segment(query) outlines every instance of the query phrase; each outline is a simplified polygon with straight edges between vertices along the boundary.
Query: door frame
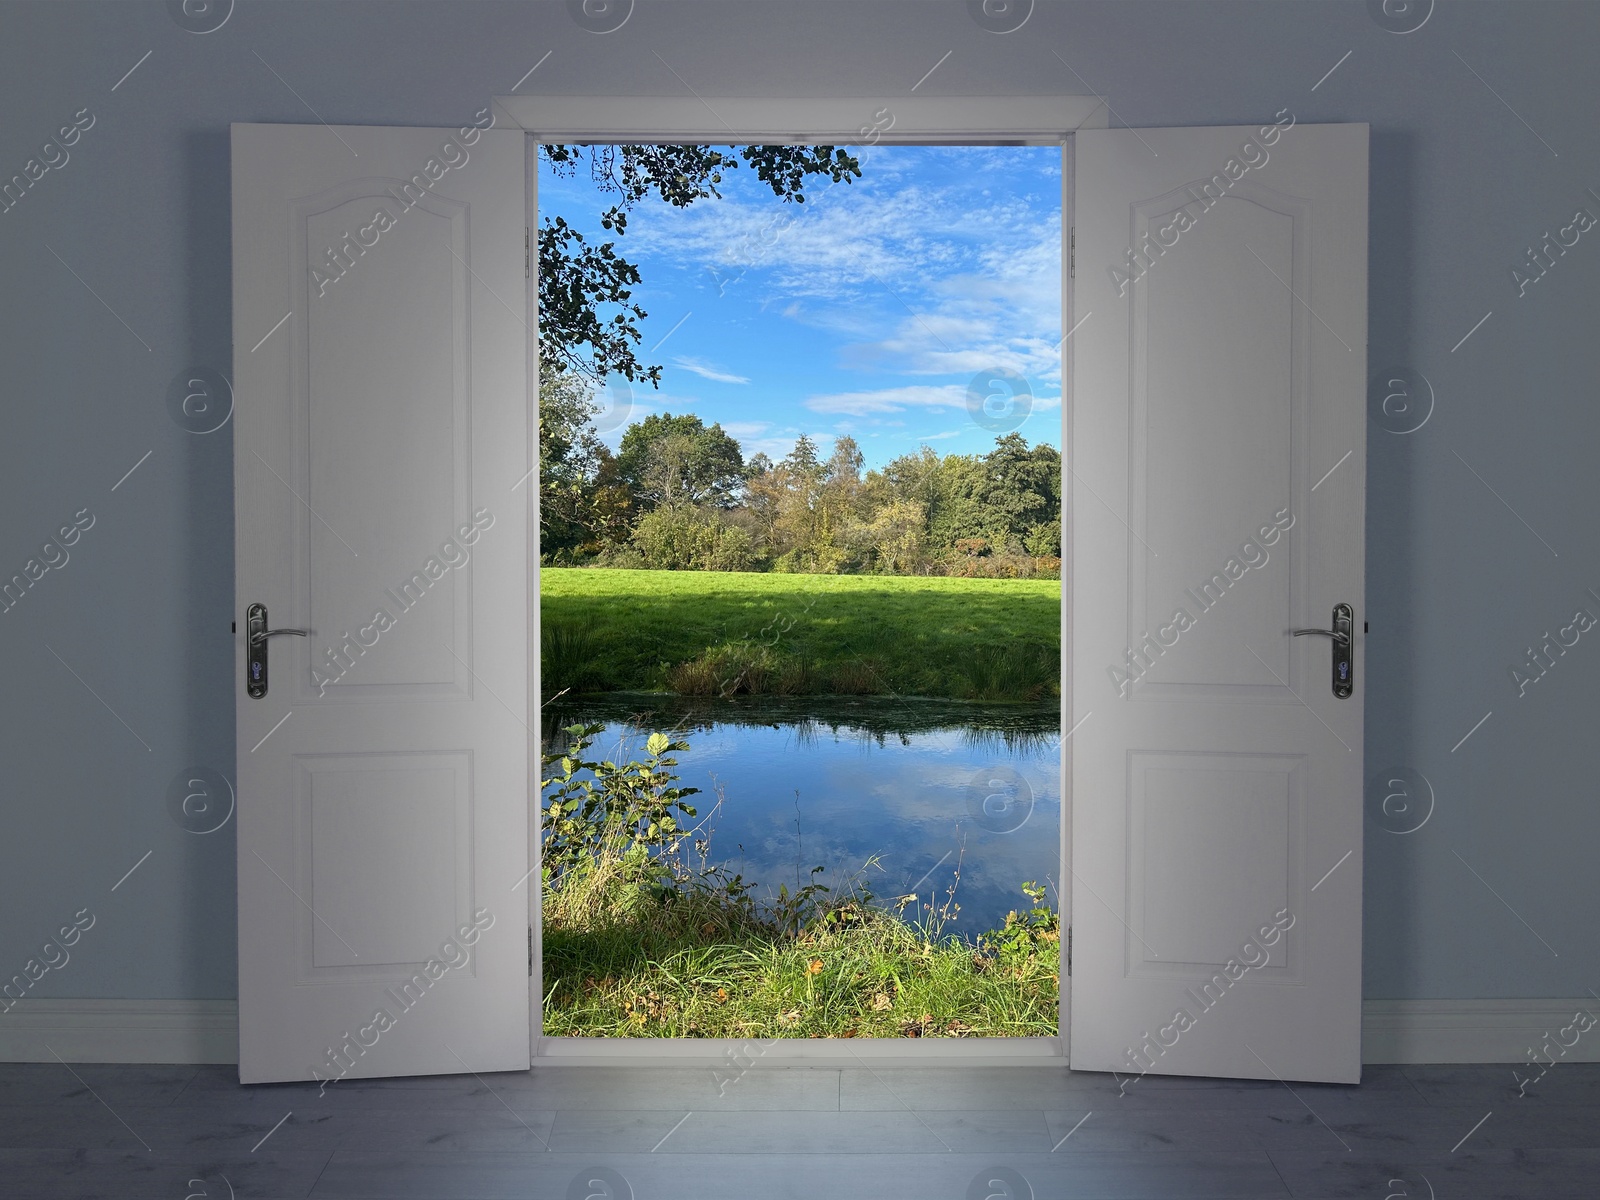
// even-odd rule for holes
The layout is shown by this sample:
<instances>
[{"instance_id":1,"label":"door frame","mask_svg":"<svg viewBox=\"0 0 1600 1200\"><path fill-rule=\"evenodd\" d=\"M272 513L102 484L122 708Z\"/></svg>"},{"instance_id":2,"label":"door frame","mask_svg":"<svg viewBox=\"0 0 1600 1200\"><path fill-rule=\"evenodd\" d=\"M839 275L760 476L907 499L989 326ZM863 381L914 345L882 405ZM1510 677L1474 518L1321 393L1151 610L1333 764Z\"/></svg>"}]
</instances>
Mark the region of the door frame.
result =
<instances>
[{"instance_id":1,"label":"door frame","mask_svg":"<svg viewBox=\"0 0 1600 1200\"><path fill-rule=\"evenodd\" d=\"M539 143L589 143L856 144L870 135L876 144L1060 145L1062 157L1062 228L1070 234L1062 246L1062 325L1073 312L1072 276L1073 134L1078 129L1107 127L1108 106L1098 96L806 98L738 97L586 97L513 95L496 97L494 104L527 133L528 313L537 314L537 257L531 249L538 226L537 185ZM1070 1013L1069 936L1060 947L1058 1025L1056 1037L960 1039L863 1039L841 1046L824 1039L618 1039L551 1037L542 1035L542 923L540 887L539 743L530 743L529 822L530 1033L533 1064L726 1065L748 1057L766 1066L861 1066L868 1062L901 1066L1067 1065ZM1077 705L1070 686L1070 576L1076 511L1068 504L1063 516L1061 614L1062 729L1070 732ZM1071 925L1071 784L1066 733L1060 742L1060 855L1056 888L1062 930ZM528 712L540 712L538 521L529 520L530 558L535 574L530 615ZM1062 397L1060 420L1063 484L1072 475L1071 416L1072 350L1065 333L1061 345ZM533 402L537 405L538 348L532 325L528 342L528 380ZM528 491L537 516L537 478Z\"/></svg>"}]
</instances>

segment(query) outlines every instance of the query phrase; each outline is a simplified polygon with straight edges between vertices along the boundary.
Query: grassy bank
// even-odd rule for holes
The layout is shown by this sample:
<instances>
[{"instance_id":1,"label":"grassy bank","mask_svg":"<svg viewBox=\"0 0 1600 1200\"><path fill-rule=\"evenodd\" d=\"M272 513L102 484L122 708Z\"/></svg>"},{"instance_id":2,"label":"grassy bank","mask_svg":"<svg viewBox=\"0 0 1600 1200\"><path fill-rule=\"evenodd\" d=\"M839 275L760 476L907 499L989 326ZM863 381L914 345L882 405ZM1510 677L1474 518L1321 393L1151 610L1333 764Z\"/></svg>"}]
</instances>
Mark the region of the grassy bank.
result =
<instances>
[{"instance_id":1,"label":"grassy bank","mask_svg":"<svg viewBox=\"0 0 1600 1200\"><path fill-rule=\"evenodd\" d=\"M599 725L569 727L567 744L542 760L544 1031L551 1035L603 1037L891 1037L1048 1036L1056 1033L1060 929L1041 887L1023 884L1028 904L971 944L940 934L956 905L956 883L942 897L899 896L886 908L875 904L863 876L843 895L811 883L760 901L744 878L708 863L714 805L702 818L690 800L697 789L677 787L676 754L690 745L654 733L641 759L620 763L585 759Z\"/></svg>"},{"instance_id":2,"label":"grassy bank","mask_svg":"<svg viewBox=\"0 0 1600 1200\"><path fill-rule=\"evenodd\" d=\"M935 577L847 576L545 568L540 571L544 690L666 690L688 695L749 694L881 694L991 700L1041 699L1059 693L1060 581Z\"/></svg>"},{"instance_id":3,"label":"grassy bank","mask_svg":"<svg viewBox=\"0 0 1600 1200\"><path fill-rule=\"evenodd\" d=\"M843 903L792 933L739 920L708 896L681 896L666 902L640 895L637 905L615 896L633 914L575 927L547 917L544 934L544 1031L549 1035L600 1037L720 1037L724 1038L1052 1036L1056 1033L1059 935L1051 913L1033 917L1025 904L1009 931L998 931L979 949L953 939L941 940L891 913Z\"/></svg>"}]
</instances>

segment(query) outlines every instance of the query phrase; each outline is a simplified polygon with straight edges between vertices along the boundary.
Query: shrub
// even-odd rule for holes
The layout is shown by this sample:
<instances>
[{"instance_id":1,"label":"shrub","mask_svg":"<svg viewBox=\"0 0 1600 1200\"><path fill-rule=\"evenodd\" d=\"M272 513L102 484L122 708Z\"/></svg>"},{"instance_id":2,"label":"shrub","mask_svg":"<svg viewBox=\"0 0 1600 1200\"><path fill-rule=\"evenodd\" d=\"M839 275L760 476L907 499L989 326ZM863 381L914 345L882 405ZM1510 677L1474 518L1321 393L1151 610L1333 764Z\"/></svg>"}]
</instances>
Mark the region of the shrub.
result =
<instances>
[{"instance_id":1,"label":"shrub","mask_svg":"<svg viewBox=\"0 0 1600 1200\"><path fill-rule=\"evenodd\" d=\"M1062 527L1060 519L1055 517L1052 521L1033 527L1023 539L1024 546L1029 554L1039 558L1053 557L1059 559L1061 551Z\"/></svg>"},{"instance_id":2,"label":"shrub","mask_svg":"<svg viewBox=\"0 0 1600 1200\"><path fill-rule=\"evenodd\" d=\"M708 569L720 571L742 571L750 569L755 559L755 544L750 534L744 529L737 526L724 526L717 529L705 564Z\"/></svg>"},{"instance_id":3,"label":"shrub","mask_svg":"<svg viewBox=\"0 0 1600 1200\"><path fill-rule=\"evenodd\" d=\"M668 861L686 835L679 819L698 815L686 799L701 789L676 787L672 752L688 750L688 744L654 732L646 742L646 759L622 764L584 760L583 754L604 725L590 724L565 727L570 739L565 749L542 755L541 788L543 824L542 875L546 896L559 895L564 901L564 915L570 919L590 901L600 898L619 878L660 888L670 886L674 874Z\"/></svg>"},{"instance_id":4,"label":"shrub","mask_svg":"<svg viewBox=\"0 0 1600 1200\"><path fill-rule=\"evenodd\" d=\"M727 524L713 511L686 506L664 506L642 515L635 528L632 543L643 564L654 569L740 571L751 569L756 556L755 542L748 531L738 526Z\"/></svg>"},{"instance_id":5,"label":"shrub","mask_svg":"<svg viewBox=\"0 0 1600 1200\"><path fill-rule=\"evenodd\" d=\"M630 545L606 545L589 565L604 568L644 570L649 568L645 557Z\"/></svg>"}]
</instances>

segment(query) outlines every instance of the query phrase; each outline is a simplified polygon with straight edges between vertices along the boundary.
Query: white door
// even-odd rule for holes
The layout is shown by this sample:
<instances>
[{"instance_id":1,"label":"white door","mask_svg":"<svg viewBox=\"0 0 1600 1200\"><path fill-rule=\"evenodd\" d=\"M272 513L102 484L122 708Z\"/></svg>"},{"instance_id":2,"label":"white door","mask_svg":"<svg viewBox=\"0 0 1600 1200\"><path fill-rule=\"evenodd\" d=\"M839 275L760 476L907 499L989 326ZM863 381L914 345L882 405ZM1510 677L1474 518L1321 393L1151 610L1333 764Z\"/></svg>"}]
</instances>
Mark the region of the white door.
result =
<instances>
[{"instance_id":1,"label":"white door","mask_svg":"<svg viewBox=\"0 0 1600 1200\"><path fill-rule=\"evenodd\" d=\"M240 1078L248 1082L516 1069L529 1065L527 898L518 887L528 867L529 499L520 482L533 464L526 364L524 145L520 132L236 124L232 132L234 317ZM249 609L262 604L271 628L309 631L266 638L266 677L250 687Z\"/></svg>"},{"instance_id":2,"label":"white door","mask_svg":"<svg viewBox=\"0 0 1600 1200\"><path fill-rule=\"evenodd\" d=\"M1366 125L1301 126L1285 112L1269 127L1086 131L1075 136L1074 379L1070 444L1074 469L1071 662L1076 731L1071 745L1073 912L1070 1065L1083 1070L1357 1082L1360 1070L1365 392L1368 134ZM1327 628L1336 604L1352 607L1348 675L1335 694L1338 642L1292 629Z\"/></svg>"}]
</instances>

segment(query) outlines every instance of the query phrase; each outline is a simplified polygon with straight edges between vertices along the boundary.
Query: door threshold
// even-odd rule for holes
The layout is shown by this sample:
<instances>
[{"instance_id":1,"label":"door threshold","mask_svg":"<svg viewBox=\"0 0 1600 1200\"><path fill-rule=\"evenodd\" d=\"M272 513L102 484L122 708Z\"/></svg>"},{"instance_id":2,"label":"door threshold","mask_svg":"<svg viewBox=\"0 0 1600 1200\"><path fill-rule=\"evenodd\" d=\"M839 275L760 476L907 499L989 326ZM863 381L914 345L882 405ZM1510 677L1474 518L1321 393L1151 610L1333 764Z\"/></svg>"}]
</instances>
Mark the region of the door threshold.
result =
<instances>
[{"instance_id":1,"label":"door threshold","mask_svg":"<svg viewBox=\"0 0 1600 1200\"><path fill-rule=\"evenodd\" d=\"M713 1067L728 1070L789 1067L828 1068L886 1065L897 1067L1006 1066L1066 1066L1065 1046L1059 1037L958 1039L836 1038L768 1039L612 1038L540 1037L535 1044L533 1066Z\"/></svg>"}]
</instances>

